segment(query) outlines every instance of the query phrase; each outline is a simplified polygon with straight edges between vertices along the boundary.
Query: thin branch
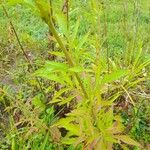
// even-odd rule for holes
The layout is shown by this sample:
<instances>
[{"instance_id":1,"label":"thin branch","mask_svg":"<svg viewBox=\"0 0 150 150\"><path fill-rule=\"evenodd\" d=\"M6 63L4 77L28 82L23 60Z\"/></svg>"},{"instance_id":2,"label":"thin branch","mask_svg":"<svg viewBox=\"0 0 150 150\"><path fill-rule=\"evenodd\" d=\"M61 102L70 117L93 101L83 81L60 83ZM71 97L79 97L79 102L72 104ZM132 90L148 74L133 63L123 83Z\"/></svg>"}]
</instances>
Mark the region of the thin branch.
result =
<instances>
[{"instance_id":1,"label":"thin branch","mask_svg":"<svg viewBox=\"0 0 150 150\"><path fill-rule=\"evenodd\" d=\"M23 47L23 45L22 45L16 30L12 22L6 9L4 5L2 5L2 7L6 16L8 19L11 26L13 30L18 43L23 54L26 59L26 60L33 71L34 71L34 66L33 66L31 61ZM39 79L37 77L36 80L38 84L41 91L44 95L46 98L46 95L42 88L42 86Z\"/></svg>"},{"instance_id":2,"label":"thin branch","mask_svg":"<svg viewBox=\"0 0 150 150\"><path fill-rule=\"evenodd\" d=\"M22 45L20 41L17 33L11 20L5 7L3 6L5 5L2 5L4 12L9 21L10 24L13 30L16 37L16 38L21 50L22 50L23 53L30 66L32 67L30 60Z\"/></svg>"}]
</instances>

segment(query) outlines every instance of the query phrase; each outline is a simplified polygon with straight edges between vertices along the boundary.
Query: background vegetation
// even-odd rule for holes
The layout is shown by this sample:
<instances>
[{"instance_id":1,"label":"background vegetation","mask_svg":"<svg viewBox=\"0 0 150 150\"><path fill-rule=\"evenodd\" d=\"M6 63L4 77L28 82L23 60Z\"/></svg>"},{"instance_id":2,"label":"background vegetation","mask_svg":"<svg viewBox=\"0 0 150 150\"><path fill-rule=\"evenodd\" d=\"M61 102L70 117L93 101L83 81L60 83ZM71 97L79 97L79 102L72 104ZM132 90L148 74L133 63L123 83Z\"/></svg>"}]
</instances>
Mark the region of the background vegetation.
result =
<instances>
[{"instance_id":1,"label":"background vegetation","mask_svg":"<svg viewBox=\"0 0 150 150\"><path fill-rule=\"evenodd\" d=\"M72 0L68 2L64 0L51 1L41 0L1 0L0 5L0 95L0 149L24 150L28 149L35 150L110 150L128 150L149 150L150 146L150 68L150 4L149 0Z\"/></svg>"}]
</instances>

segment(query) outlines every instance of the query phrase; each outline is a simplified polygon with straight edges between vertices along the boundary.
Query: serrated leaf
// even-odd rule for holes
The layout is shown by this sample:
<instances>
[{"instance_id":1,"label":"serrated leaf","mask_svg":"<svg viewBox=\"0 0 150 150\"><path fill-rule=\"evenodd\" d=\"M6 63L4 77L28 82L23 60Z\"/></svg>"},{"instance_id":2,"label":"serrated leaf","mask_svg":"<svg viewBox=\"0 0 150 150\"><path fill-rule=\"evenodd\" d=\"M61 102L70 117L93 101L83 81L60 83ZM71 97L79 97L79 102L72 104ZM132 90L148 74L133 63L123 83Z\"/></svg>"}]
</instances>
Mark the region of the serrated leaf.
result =
<instances>
[{"instance_id":1,"label":"serrated leaf","mask_svg":"<svg viewBox=\"0 0 150 150\"><path fill-rule=\"evenodd\" d=\"M115 139L116 138L121 141L127 144L132 145L139 147L142 147L140 144L132 139L127 135L115 135Z\"/></svg>"},{"instance_id":2,"label":"serrated leaf","mask_svg":"<svg viewBox=\"0 0 150 150\"><path fill-rule=\"evenodd\" d=\"M117 80L126 75L127 75L128 71L129 70L116 70L115 72L108 74L105 75L101 82L103 84L112 82Z\"/></svg>"},{"instance_id":3,"label":"serrated leaf","mask_svg":"<svg viewBox=\"0 0 150 150\"><path fill-rule=\"evenodd\" d=\"M56 75L56 74L53 73L53 74L49 72L45 72L47 71L44 69L42 69L35 72L35 74L36 76L44 78L49 80L54 81L61 84L65 84L64 78L61 77Z\"/></svg>"},{"instance_id":4,"label":"serrated leaf","mask_svg":"<svg viewBox=\"0 0 150 150\"><path fill-rule=\"evenodd\" d=\"M118 93L117 94L112 96L109 100L105 100L101 101L101 105L104 106L112 106L113 102L121 95Z\"/></svg>"},{"instance_id":5,"label":"serrated leaf","mask_svg":"<svg viewBox=\"0 0 150 150\"><path fill-rule=\"evenodd\" d=\"M53 70L54 71L67 71L69 67L67 64L53 61L46 61L45 66L45 68L48 68Z\"/></svg>"},{"instance_id":6,"label":"serrated leaf","mask_svg":"<svg viewBox=\"0 0 150 150\"><path fill-rule=\"evenodd\" d=\"M69 68L67 64L63 63L56 62L52 61L47 61L43 67L43 68L40 69L35 72L34 75L36 75L36 76L51 80L62 84L65 84L66 81L70 86L72 82L71 81L68 75L68 74L65 73L68 69Z\"/></svg>"},{"instance_id":7,"label":"serrated leaf","mask_svg":"<svg viewBox=\"0 0 150 150\"><path fill-rule=\"evenodd\" d=\"M79 125L71 123L67 124L65 124L61 127L63 127L74 135L77 136L81 135L80 134L80 130Z\"/></svg>"},{"instance_id":8,"label":"serrated leaf","mask_svg":"<svg viewBox=\"0 0 150 150\"><path fill-rule=\"evenodd\" d=\"M49 103L54 103L62 101L63 99L61 96L62 94L66 92L71 91L71 88L63 88L58 91L56 91L53 98Z\"/></svg>"},{"instance_id":9,"label":"serrated leaf","mask_svg":"<svg viewBox=\"0 0 150 150\"><path fill-rule=\"evenodd\" d=\"M61 119L52 126L55 126L62 127L67 125L71 122L75 120L75 118L73 117L66 117L68 118L63 118Z\"/></svg>"},{"instance_id":10,"label":"serrated leaf","mask_svg":"<svg viewBox=\"0 0 150 150\"><path fill-rule=\"evenodd\" d=\"M63 105L68 103L72 101L76 96L76 95L72 96L71 96L67 98L64 98L60 103L59 101L59 105Z\"/></svg>"}]
</instances>

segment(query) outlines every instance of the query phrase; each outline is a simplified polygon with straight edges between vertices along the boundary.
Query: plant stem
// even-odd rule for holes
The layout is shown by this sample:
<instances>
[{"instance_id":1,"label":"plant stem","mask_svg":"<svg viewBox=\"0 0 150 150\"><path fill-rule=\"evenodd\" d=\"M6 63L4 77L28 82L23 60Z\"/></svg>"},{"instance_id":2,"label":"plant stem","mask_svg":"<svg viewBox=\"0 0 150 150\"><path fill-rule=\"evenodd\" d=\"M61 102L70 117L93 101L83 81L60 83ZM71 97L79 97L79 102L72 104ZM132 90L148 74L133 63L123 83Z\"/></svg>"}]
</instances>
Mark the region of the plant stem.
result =
<instances>
[{"instance_id":1,"label":"plant stem","mask_svg":"<svg viewBox=\"0 0 150 150\"><path fill-rule=\"evenodd\" d=\"M108 40L108 33L107 20L107 6L104 6L104 36L106 39L105 43L106 51L106 55L107 59L106 57L107 61L107 74L110 74L110 67L109 54ZM110 88L109 87L109 83L108 85L108 93L109 95Z\"/></svg>"},{"instance_id":2,"label":"plant stem","mask_svg":"<svg viewBox=\"0 0 150 150\"><path fill-rule=\"evenodd\" d=\"M69 0L66 0L67 13L67 30L69 30Z\"/></svg>"},{"instance_id":3,"label":"plant stem","mask_svg":"<svg viewBox=\"0 0 150 150\"><path fill-rule=\"evenodd\" d=\"M74 67L75 66L74 62L71 57L69 52L67 50L58 34L53 24L51 13L50 14L50 18L47 23L53 35L57 41L63 52L64 53L67 60L71 67ZM75 72L76 79L77 79L80 86L83 92L85 97L88 98L88 96L85 89L83 84L78 74L76 73Z\"/></svg>"}]
</instances>

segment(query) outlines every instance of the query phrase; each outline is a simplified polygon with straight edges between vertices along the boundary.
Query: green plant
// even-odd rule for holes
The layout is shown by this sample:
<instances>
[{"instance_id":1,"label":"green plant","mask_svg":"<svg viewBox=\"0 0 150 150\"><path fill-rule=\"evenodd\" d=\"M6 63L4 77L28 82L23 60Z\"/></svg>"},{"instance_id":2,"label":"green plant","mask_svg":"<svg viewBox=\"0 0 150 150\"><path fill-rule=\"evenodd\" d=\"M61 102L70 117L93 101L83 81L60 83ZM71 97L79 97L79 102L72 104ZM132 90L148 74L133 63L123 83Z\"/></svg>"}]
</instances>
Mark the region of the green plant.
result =
<instances>
[{"instance_id":1,"label":"green plant","mask_svg":"<svg viewBox=\"0 0 150 150\"><path fill-rule=\"evenodd\" d=\"M134 83L132 79L136 77L143 67L149 64L149 60L140 66L138 70L136 67L136 75L129 74L127 69L123 70L119 70L119 68L113 68L111 73L102 75L102 70L107 68L102 68L102 64L93 62L94 68L91 67L91 65L87 65L86 68L80 64L83 68L80 70L78 66L76 68L75 66L72 55L73 55L71 51L67 51L64 44L58 34L52 23L51 15L48 8L44 10L46 4L35 1L40 11L42 18L48 25L50 29L57 41L65 55L70 67L65 63L51 62L47 62L43 69L36 72L37 76L45 77L51 80L61 83L65 87L70 89L65 89L62 87L58 94L56 91L57 97L54 97L50 103L57 103L60 105L68 104L76 97L77 104L74 108L66 117L59 120L54 126L62 127L69 131L67 134L62 140L63 143L68 144L74 144L74 146L84 142L84 147L93 147L96 149L106 149L111 148L113 143L121 140L126 143L140 146L126 135L122 135L122 123L117 120L113 113L113 103L116 98L120 96L120 93L111 96L114 98L103 100L102 95L108 92L100 90L107 86L105 85L120 79L121 77L128 78L132 83L132 87ZM75 75L78 82L72 87L70 84L71 76ZM133 66L133 70L137 63L141 53L141 49L136 57ZM132 104L134 105L133 101L126 89L122 85L116 88L122 88L128 95L130 99ZM62 94L68 90L71 95L64 99L60 94ZM83 85L81 79L81 73L84 73ZM78 93L79 99L77 97L74 93ZM118 126L114 126L115 123Z\"/></svg>"},{"instance_id":2,"label":"green plant","mask_svg":"<svg viewBox=\"0 0 150 150\"><path fill-rule=\"evenodd\" d=\"M37 0L31 1L17 0L9 0L9 5L13 5L20 4L28 7L26 11L31 12L37 15L37 20L42 19L44 23L39 22L42 34L49 30L50 34L50 51L46 46L47 42L42 43L38 40L44 37L35 32L29 27L28 31L31 32L31 36L25 33L19 38L18 42L21 42L28 47L35 49L38 44L44 50L45 56L52 55L53 60L48 60L44 56L31 59L33 69L28 72L30 61L22 65L26 68L16 70L12 69L10 72L16 84L21 84L20 90L15 90L13 93L9 92L2 87L2 93L1 100L4 104L8 113L10 114L9 121L10 130L6 131L5 136L9 148L10 145L12 149L66 149L70 150L79 149L115 149L115 146L120 148L127 149L134 146L141 148L144 142L138 143L132 139L139 140L137 130L140 128L141 122L147 122L147 115L136 126L132 125L140 118L137 105L139 104L140 96L136 97L133 92L138 91L140 86L142 88L149 78L148 68L150 63L149 57L144 57L147 54L145 41L142 37L141 29L136 28L136 34L133 29L129 34L125 32L133 27L139 25L138 19L131 25L128 21L130 18L126 13L128 12L126 6L123 5L124 17L121 23L123 30L119 30L121 33L116 30L109 32L110 28L116 28L116 22L122 17L122 11L119 6L117 12L121 12L118 16L113 10L113 13L109 13L110 4L114 4L115 2L93 0L87 1L70 1L67 14L67 17L61 9L61 1L55 1ZM126 110L126 107L131 107L132 115L130 118L132 123L130 133L125 130L129 126L123 122L128 119L122 119L117 110L123 101L125 106L121 106L121 109ZM134 6L134 15L138 18L138 14L135 13L139 8ZM144 130L139 130L144 133L145 141L149 139ZM24 15L25 22L31 17L34 21L33 17ZM118 35L114 41L114 35ZM36 82L37 77L40 84ZM112 45L114 45L114 49L111 49ZM115 51L119 51L117 55ZM119 0L119 5L122 5ZM39 56L40 54L33 54Z\"/></svg>"}]
</instances>

